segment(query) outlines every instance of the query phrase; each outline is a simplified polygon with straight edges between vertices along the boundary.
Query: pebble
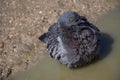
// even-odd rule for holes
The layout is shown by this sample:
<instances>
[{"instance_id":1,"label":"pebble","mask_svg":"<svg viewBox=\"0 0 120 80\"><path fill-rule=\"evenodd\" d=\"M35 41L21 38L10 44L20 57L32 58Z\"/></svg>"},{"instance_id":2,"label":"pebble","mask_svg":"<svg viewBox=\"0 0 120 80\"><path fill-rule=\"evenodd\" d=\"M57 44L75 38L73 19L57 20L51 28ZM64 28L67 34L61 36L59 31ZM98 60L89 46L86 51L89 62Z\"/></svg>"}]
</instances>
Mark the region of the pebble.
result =
<instances>
[{"instance_id":1,"label":"pebble","mask_svg":"<svg viewBox=\"0 0 120 80\"><path fill-rule=\"evenodd\" d=\"M2 42L0 42L0 48L4 48L4 43Z\"/></svg>"},{"instance_id":2,"label":"pebble","mask_svg":"<svg viewBox=\"0 0 120 80\"><path fill-rule=\"evenodd\" d=\"M39 11L39 14L42 14L42 11Z\"/></svg>"},{"instance_id":3,"label":"pebble","mask_svg":"<svg viewBox=\"0 0 120 80\"><path fill-rule=\"evenodd\" d=\"M11 34L7 36L9 37L8 38L10 39L14 36Z\"/></svg>"}]
</instances>

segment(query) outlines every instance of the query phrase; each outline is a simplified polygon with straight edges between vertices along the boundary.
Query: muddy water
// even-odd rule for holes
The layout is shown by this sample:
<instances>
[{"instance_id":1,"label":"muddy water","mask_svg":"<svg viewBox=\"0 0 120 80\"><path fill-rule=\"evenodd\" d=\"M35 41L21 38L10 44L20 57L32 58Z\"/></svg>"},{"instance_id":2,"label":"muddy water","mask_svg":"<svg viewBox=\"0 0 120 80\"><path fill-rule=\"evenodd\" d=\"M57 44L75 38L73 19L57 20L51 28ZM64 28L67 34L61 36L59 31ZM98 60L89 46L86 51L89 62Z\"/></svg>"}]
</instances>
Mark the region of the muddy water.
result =
<instances>
[{"instance_id":1,"label":"muddy water","mask_svg":"<svg viewBox=\"0 0 120 80\"><path fill-rule=\"evenodd\" d=\"M114 10L110 12L106 15L104 16L100 19L98 21L96 24L102 32L103 33L102 36L104 39L102 41L102 45L101 43L102 48L100 50L102 57L101 55L101 59L87 66L83 67L79 69L73 70L66 68L66 66L60 64L56 61L46 56L43 60L41 60L39 64L31 69L27 71L19 73L13 76L13 80L120 80L120 8L115 10ZM105 39L107 40L104 40Z\"/></svg>"}]
</instances>

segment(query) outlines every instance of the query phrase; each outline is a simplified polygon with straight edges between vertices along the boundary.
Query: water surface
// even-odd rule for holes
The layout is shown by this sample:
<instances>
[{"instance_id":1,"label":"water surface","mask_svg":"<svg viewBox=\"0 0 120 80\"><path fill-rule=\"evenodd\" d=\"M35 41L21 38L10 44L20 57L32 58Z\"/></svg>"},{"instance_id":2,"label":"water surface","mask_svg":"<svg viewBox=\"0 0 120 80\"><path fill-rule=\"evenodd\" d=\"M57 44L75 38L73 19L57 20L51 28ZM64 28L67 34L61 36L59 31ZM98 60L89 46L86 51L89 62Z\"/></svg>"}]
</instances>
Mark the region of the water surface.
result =
<instances>
[{"instance_id":1,"label":"water surface","mask_svg":"<svg viewBox=\"0 0 120 80\"><path fill-rule=\"evenodd\" d=\"M110 42L111 45L107 46L108 47L106 51L106 49L102 49L102 51L101 51L103 55L101 59L87 66L74 70L69 69L64 65L63 65L56 61L52 59L47 56L42 60L41 60L39 64L31 69L24 72L18 73L17 74L13 76L13 80L120 80L120 8L118 9L116 9L110 12L106 15L99 19L97 23L96 24L105 36L102 37L105 37L106 35L109 37L107 38L112 40L112 43ZM106 42L103 42L105 43L101 45L104 47L106 47L107 43L109 44L109 40Z\"/></svg>"}]
</instances>

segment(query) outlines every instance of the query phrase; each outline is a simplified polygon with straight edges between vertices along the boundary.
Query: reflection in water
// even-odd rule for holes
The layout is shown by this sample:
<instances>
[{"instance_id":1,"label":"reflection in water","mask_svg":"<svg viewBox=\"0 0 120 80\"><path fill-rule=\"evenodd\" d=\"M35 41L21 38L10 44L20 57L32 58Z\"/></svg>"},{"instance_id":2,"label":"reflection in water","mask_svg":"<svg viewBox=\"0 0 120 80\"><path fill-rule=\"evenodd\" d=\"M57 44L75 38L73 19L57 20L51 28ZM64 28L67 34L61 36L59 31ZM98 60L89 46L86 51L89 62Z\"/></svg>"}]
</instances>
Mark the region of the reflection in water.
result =
<instances>
[{"instance_id":1,"label":"reflection in water","mask_svg":"<svg viewBox=\"0 0 120 80\"><path fill-rule=\"evenodd\" d=\"M100 52L101 54L101 59L97 61L92 64L88 65L88 66L73 70L66 68L66 66L60 64L55 60L52 59L48 57L44 58L46 59L41 60L39 64L31 69L31 70L26 71L21 73L17 73L17 74L13 76L13 80L120 80L120 44L119 46L120 42L120 9L118 9L111 12L107 15L103 16L96 24L103 33L101 37L102 37L101 44Z\"/></svg>"},{"instance_id":2,"label":"reflection in water","mask_svg":"<svg viewBox=\"0 0 120 80\"><path fill-rule=\"evenodd\" d=\"M114 41L112 37L106 33L101 33L101 37L100 46L100 59L102 59L106 57L110 52L112 49L112 45Z\"/></svg>"}]
</instances>

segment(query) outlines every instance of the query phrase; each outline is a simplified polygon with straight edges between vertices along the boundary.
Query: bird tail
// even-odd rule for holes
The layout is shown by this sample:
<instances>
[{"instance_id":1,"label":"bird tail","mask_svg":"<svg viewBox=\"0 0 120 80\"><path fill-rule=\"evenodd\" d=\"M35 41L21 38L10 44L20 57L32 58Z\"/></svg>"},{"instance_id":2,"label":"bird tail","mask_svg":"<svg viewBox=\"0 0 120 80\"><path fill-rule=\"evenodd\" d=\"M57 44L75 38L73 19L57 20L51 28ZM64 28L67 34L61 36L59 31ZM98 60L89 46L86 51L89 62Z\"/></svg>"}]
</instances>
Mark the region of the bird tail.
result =
<instances>
[{"instance_id":1,"label":"bird tail","mask_svg":"<svg viewBox=\"0 0 120 80\"><path fill-rule=\"evenodd\" d=\"M39 37L39 40L45 43L47 43L47 33L45 33Z\"/></svg>"}]
</instances>

